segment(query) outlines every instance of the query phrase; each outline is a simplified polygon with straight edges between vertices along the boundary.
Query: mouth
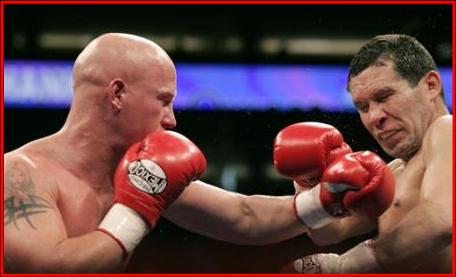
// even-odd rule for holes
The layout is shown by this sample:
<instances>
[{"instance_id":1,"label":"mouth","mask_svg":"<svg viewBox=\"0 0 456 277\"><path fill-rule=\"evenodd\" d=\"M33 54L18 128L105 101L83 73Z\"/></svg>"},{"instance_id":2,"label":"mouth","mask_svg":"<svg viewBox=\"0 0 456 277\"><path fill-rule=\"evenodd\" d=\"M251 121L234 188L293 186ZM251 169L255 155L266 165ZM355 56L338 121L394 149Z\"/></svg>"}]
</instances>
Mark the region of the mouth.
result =
<instances>
[{"instance_id":1,"label":"mouth","mask_svg":"<svg viewBox=\"0 0 456 277\"><path fill-rule=\"evenodd\" d=\"M378 133L378 135L377 136L380 141L385 141L390 139L397 134L400 130L394 130L390 131L385 131Z\"/></svg>"}]
</instances>

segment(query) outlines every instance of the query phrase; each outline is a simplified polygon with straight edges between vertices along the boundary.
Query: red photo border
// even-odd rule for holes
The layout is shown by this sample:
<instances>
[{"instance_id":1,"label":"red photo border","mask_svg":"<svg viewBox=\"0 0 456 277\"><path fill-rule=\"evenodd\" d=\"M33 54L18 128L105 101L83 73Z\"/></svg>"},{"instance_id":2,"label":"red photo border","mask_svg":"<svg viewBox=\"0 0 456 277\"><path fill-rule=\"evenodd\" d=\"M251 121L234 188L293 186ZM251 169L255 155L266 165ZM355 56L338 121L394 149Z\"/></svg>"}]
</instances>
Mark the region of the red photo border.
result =
<instances>
[{"instance_id":1,"label":"red photo border","mask_svg":"<svg viewBox=\"0 0 456 277\"><path fill-rule=\"evenodd\" d=\"M427 0L419 1L396 1L392 0L376 1L368 1L364 0L354 1L300 1L286 0L282 1L276 0L222 0L218 1L210 0L179 0L144 1L134 0L130 1L124 0L110 0L104 1L100 0L94 1L86 0L73 1L53 0L42 1L8 0L2 0L0 3L0 39L1 43L0 50L1 79L0 83L1 99L1 142L1 151L4 155L4 31L5 5L16 5L39 4L43 5L54 4L83 4L87 5L94 4L126 4L130 5L141 4L184 4L189 5L212 4L235 4L239 5L252 4L275 4L279 5L296 4L370 4L430 4L434 5L441 4L447 4L452 6L452 67L453 69L452 114L454 114L455 104L456 79L454 74L456 66L455 51L456 40L455 38L456 22L455 18L456 4L454 1L431 1ZM215 274L208 274L204 273L198 274L156 274L152 273L142 274L127 274L123 273L109 274L12 274L4 273L4 225L1 223L1 252L0 275L12 277L31 276L103 276L182 276L194 277L199 276L248 276L252 277L263 276L302 276L302 274ZM452 274L346 274L310 274L310 276L365 276L363 275L375 276L455 276L455 245L453 244ZM3 196L4 182L4 159L2 154L1 168L1 187ZM453 123L453 164L456 156L455 144L454 139L456 130L454 120ZM455 173L453 169L452 179L453 183L453 211L455 210ZM453 242L455 241L455 221L453 212ZM1 196L1 202L3 206L4 199ZM2 216L3 223L4 217Z\"/></svg>"}]
</instances>

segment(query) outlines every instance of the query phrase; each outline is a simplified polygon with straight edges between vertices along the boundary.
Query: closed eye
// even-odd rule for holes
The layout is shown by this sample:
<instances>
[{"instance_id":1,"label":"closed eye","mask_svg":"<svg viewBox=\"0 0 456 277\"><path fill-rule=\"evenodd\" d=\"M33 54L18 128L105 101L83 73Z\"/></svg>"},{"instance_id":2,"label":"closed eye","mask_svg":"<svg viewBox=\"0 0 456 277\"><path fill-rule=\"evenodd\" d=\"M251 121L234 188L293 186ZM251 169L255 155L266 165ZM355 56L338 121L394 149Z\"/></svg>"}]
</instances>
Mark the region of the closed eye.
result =
<instances>
[{"instance_id":1,"label":"closed eye","mask_svg":"<svg viewBox=\"0 0 456 277\"><path fill-rule=\"evenodd\" d=\"M368 107L366 106L361 106L363 107L359 107L357 108L358 112L363 113L367 113L368 111Z\"/></svg>"},{"instance_id":2,"label":"closed eye","mask_svg":"<svg viewBox=\"0 0 456 277\"><path fill-rule=\"evenodd\" d=\"M376 102L380 103L384 103L392 94L393 96L394 90L394 89L387 87L382 89L377 92L374 98Z\"/></svg>"},{"instance_id":3,"label":"closed eye","mask_svg":"<svg viewBox=\"0 0 456 277\"><path fill-rule=\"evenodd\" d=\"M386 95L384 95L377 98L376 101L380 103L382 103L387 102L385 101L389 98L390 94Z\"/></svg>"},{"instance_id":4,"label":"closed eye","mask_svg":"<svg viewBox=\"0 0 456 277\"><path fill-rule=\"evenodd\" d=\"M368 111L368 105L359 103L355 103L355 106L358 112L363 113L369 112Z\"/></svg>"}]
</instances>

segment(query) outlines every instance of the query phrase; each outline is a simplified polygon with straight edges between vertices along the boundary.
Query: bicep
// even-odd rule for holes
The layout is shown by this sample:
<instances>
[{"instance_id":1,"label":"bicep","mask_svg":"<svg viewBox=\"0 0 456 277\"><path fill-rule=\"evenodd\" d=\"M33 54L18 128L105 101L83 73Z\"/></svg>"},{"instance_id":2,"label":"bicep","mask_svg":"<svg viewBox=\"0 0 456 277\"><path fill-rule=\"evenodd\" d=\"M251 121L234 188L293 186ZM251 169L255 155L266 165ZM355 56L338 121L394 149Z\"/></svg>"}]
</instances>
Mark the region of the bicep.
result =
<instances>
[{"instance_id":1,"label":"bicep","mask_svg":"<svg viewBox=\"0 0 456 277\"><path fill-rule=\"evenodd\" d=\"M452 140L451 121L437 121L430 130L424 141L423 146L425 170L421 186L421 198L439 204L444 204L449 210L451 206L452 184Z\"/></svg>"},{"instance_id":2,"label":"bicep","mask_svg":"<svg viewBox=\"0 0 456 277\"><path fill-rule=\"evenodd\" d=\"M62 241L67 237L65 227L58 212L52 206L41 206L40 210L32 206L20 212L11 210L5 206L5 234L4 238L5 242L5 255L16 264L34 266L45 261L51 261L50 257L58 243ZM7 211L11 214L6 216ZM24 203L19 205L28 205Z\"/></svg>"},{"instance_id":3,"label":"bicep","mask_svg":"<svg viewBox=\"0 0 456 277\"><path fill-rule=\"evenodd\" d=\"M55 201L52 196L44 189L34 174L33 168L31 168L25 163L18 160L5 161L4 192L4 230L5 256L9 261L9 267L15 268L18 264L22 267L47 260L52 253L52 249L61 241L67 237L66 229Z\"/></svg>"},{"instance_id":4,"label":"bicep","mask_svg":"<svg viewBox=\"0 0 456 277\"><path fill-rule=\"evenodd\" d=\"M420 201L418 207L421 207L429 215L431 224L434 226L431 233L436 236L436 241L438 237L443 237L442 241L446 241L446 237L451 237L452 227L452 157L452 121L447 118L438 119L431 127L428 132L423 143L423 157L425 166L425 170L421 186Z\"/></svg>"}]
</instances>

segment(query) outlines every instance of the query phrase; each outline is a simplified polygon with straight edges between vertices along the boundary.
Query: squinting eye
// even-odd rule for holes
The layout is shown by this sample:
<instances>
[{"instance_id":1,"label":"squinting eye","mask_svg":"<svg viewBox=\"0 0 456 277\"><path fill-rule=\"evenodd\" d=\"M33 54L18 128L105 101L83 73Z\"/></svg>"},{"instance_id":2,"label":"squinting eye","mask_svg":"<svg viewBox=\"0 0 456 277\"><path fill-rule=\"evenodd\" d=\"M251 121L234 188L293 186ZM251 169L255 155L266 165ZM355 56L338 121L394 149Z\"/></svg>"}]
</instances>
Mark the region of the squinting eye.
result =
<instances>
[{"instance_id":1,"label":"squinting eye","mask_svg":"<svg viewBox=\"0 0 456 277\"><path fill-rule=\"evenodd\" d=\"M367 106L363 106L361 107L357 107L358 112L363 113L369 112L368 111L368 107Z\"/></svg>"},{"instance_id":2,"label":"squinting eye","mask_svg":"<svg viewBox=\"0 0 456 277\"><path fill-rule=\"evenodd\" d=\"M389 95L385 96L384 96L378 99L380 100L377 101L381 102L384 102L388 99Z\"/></svg>"}]
</instances>

